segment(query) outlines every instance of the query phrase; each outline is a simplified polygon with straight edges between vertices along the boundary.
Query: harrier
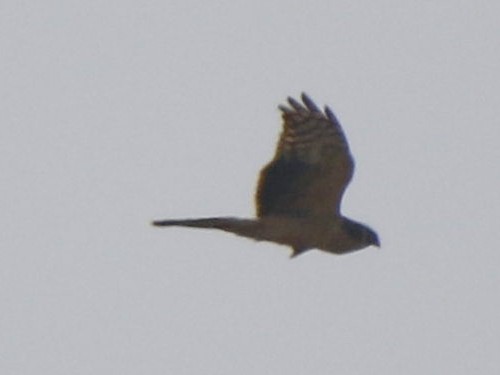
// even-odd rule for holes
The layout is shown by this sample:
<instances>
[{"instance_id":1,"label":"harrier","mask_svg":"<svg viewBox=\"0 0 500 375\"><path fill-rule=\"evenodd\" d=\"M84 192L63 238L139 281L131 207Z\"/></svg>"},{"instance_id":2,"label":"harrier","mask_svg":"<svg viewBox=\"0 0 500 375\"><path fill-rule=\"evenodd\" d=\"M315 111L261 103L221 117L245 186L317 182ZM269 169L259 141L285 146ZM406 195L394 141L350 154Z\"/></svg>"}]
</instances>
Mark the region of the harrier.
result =
<instances>
[{"instance_id":1,"label":"harrier","mask_svg":"<svg viewBox=\"0 0 500 375\"><path fill-rule=\"evenodd\" d=\"M199 228L218 229L260 241L268 241L292 247L292 258L310 249L317 249L336 254L343 254L362 249L371 245L380 246L377 234L367 226L343 216L340 209L343 194L353 175L354 164L345 135L339 122L330 108L325 106L323 113L307 95L302 93L302 103L288 97L288 106L280 105L283 121L283 128L274 158L260 172L256 195L257 219L247 219L223 217L153 221L154 226L178 226Z\"/></svg>"}]
</instances>

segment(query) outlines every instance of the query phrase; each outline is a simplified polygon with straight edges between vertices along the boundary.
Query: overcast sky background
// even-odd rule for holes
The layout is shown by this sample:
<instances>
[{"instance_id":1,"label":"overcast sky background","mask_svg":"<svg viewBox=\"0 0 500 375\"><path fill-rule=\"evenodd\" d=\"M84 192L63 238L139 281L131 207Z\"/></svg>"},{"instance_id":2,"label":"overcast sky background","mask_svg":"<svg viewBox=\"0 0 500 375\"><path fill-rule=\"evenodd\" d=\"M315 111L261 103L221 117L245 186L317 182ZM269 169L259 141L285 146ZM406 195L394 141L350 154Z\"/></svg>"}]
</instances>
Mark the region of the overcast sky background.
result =
<instances>
[{"instance_id":1,"label":"overcast sky background","mask_svg":"<svg viewBox=\"0 0 500 375\"><path fill-rule=\"evenodd\" d=\"M0 374L74 374L493 374L500 374L500 247L500 167L500 93L500 5L493 1L141 1L6 1L0 5L1 80L0 187ZM356 174L344 200L343 213L378 230L383 246L340 257L315 250L290 261L287 247L257 242L218 232L149 227L151 219L223 215L254 216L253 196L258 170L271 159L282 122L276 106L304 90L320 105L329 104L342 122L357 163Z\"/></svg>"}]
</instances>

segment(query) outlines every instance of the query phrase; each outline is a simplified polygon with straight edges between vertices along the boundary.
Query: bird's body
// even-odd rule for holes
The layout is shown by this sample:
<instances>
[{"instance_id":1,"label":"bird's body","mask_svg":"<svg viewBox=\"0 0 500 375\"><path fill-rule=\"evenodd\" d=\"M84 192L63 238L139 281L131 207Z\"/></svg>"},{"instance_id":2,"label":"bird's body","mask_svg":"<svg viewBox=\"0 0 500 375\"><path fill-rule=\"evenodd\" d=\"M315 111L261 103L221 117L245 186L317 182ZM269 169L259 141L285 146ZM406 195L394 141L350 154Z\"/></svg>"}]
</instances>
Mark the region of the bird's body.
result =
<instances>
[{"instance_id":1,"label":"bird's body","mask_svg":"<svg viewBox=\"0 0 500 375\"><path fill-rule=\"evenodd\" d=\"M342 254L361 249L370 245L380 246L377 234L365 225L353 221L341 215L340 206L343 193L353 175L354 165L347 141L340 124L330 109L326 106L324 113L320 111L307 95L301 94L304 105L288 97L289 107L283 106L279 107L283 113L284 124L274 159L260 172L256 196L257 219L243 219L227 217L154 221L155 226L180 226L223 230L259 241L268 241L289 246L293 249L292 257L314 248L337 254Z\"/></svg>"}]
</instances>

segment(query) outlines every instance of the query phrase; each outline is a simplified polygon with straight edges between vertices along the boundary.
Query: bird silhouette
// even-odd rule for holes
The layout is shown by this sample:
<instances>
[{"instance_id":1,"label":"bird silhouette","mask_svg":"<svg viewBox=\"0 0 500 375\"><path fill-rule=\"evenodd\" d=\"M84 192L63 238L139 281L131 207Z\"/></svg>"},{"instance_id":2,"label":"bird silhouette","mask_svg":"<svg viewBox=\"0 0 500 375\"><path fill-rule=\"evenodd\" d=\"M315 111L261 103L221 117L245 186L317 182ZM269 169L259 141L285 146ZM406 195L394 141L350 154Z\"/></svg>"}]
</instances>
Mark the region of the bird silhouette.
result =
<instances>
[{"instance_id":1,"label":"bird silhouette","mask_svg":"<svg viewBox=\"0 0 500 375\"><path fill-rule=\"evenodd\" d=\"M287 105L280 105L283 121L283 129L279 139L274 157L261 171L255 196L257 217L253 219L226 217L158 220L152 223L156 226L177 226L197 228L217 229L259 241L268 241L292 247L292 258L311 249L317 249L336 254L344 254L365 248L371 245L380 246L379 238L375 231L365 225L343 216L340 209L343 194L352 177L354 169L354 162L350 152L348 143L341 126L331 109L327 105L322 112L306 94L301 93L302 104L289 96Z\"/></svg>"}]
</instances>

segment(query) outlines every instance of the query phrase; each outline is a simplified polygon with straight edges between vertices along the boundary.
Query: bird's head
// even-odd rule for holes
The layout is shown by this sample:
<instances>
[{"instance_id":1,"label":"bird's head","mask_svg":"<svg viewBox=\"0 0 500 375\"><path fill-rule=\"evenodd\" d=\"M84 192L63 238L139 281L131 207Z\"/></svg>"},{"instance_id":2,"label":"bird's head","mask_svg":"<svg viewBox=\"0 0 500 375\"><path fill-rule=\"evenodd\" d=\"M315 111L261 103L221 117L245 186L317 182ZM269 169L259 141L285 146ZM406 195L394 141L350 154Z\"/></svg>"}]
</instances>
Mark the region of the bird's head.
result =
<instances>
[{"instance_id":1,"label":"bird's head","mask_svg":"<svg viewBox=\"0 0 500 375\"><path fill-rule=\"evenodd\" d=\"M380 241L378 236L376 232L372 229L366 225L359 223L349 219L344 218L344 228L353 241L358 245L358 249L373 245L373 246L380 247Z\"/></svg>"},{"instance_id":2,"label":"bird's head","mask_svg":"<svg viewBox=\"0 0 500 375\"><path fill-rule=\"evenodd\" d=\"M364 233L363 237L367 245L372 245L378 247L380 247L380 241L377 233L373 230L367 226L364 226Z\"/></svg>"}]
</instances>

